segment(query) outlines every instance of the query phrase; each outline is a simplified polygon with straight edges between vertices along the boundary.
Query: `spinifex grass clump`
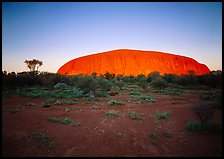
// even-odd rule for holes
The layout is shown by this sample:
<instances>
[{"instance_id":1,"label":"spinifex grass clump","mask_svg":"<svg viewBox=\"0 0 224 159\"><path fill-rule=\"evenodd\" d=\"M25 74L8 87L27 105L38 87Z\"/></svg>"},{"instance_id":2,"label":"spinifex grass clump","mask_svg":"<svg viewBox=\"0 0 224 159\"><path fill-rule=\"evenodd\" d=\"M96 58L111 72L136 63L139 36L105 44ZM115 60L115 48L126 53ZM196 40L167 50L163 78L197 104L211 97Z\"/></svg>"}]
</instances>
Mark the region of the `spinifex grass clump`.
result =
<instances>
[{"instance_id":1,"label":"spinifex grass clump","mask_svg":"<svg viewBox=\"0 0 224 159\"><path fill-rule=\"evenodd\" d=\"M150 94L146 94L148 95L131 95L131 98L135 98L135 100L140 100L138 103L152 102L156 102L157 101L155 97L154 99L154 96Z\"/></svg>"},{"instance_id":2,"label":"spinifex grass clump","mask_svg":"<svg viewBox=\"0 0 224 159\"><path fill-rule=\"evenodd\" d=\"M60 102L62 101L56 100L57 101L53 104L58 105L62 105L64 103Z\"/></svg>"},{"instance_id":3,"label":"spinifex grass clump","mask_svg":"<svg viewBox=\"0 0 224 159\"><path fill-rule=\"evenodd\" d=\"M35 106L36 104L34 102L30 102L26 105L31 106Z\"/></svg>"},{"instance_id":4,"label":"spinifex grass clump","mask_svg":"<svg viewBox=\"0 0 224 159\"><path fill-rule=\"evenodd\" d=\"M118 105L125 105L125 102L113 100L110 100L108 103L109 106Z\"/></svg>"},{"instance_id":5,"label":"spinifex grass clump","mask_svg":"<svg viewBox=\"0 0 224 159\"><path fill-rule=\"evenodd\" d=\"M160 119L158 120L163 119L168 119L169 115L169 112L162 112L164 113L159 113L156 115L157 119Z\"/></svg>"},{"instance_id":6,"label":"spinifex grass clump","mask_svg":"<svg viewBox=\"0 0 224 159\"><path fill-rule=\"evenodd\" d=\"M142 120L142 115L143 117L144 113L139 114L141 113L130 112L129 111L128 116L132 118L130 119L137 120Z\"/></svg>"},{"instance_id":7,"label":"spinifex grass clump","mask_svg":"<svg viewBox=\"0 0 224 159\"><path fill-rule=\"evenodd\" d=\"M89 107L92 109L98 109L100 108L96 105L93 105Z\"/></svg>"},{"instance_id":8,"label":"spinifex grass clump","mask_svg":"<svg viewBox=\"0 0 224 159\"><path fill-rule=\"evenodd\" d=\"M140 90L132 90L129 94L131 95L140 96L140 95L142 91Z\"/></svg>"},{"instance_id":9,"label":"spinifex grass clump","mask_svg":"<svg viewBox=\"0 0 224 159\"><path fill-rule=\"evenodd\" d=\"M76 101L70 100L66 100L64 103L68 105L78 104L78 102Z\"/></svg>"},{"instance_id":10,"label":"spinifex grass clump","mask_svg":"<svg viewBox=\"0 0 224 159\"><path fill-rule=\"evenodd\" d=\"M78 126L81 124L78 122L76 122L67 117L62 120L62 119L54 117L48 117L47 119L54 122L64 124L68 124L74 126Z\"/></svg>"},{"instance_id":11,"label":"spinifex grass clump","mask_svg":"<svg viewBox=\"0 0 224 159\"><path fill-rule=\"evenodd\" d=\"M111 117L115 117L119 115L118 111L112 110L108 111L106 114L106 116Z\"/></svg>"},{"instance_id":12,"label":"spinifex grass clump","mask_svg":"<svg viewBox=\"0 0 224 159\"><path fill-rule=\"evenodd\" d=\"M178 96L182 93L184 92L180 90L171 90L161 89L157 89L153 91L156 91L154 92L162 93L166 95L177 95Z\"/></svg>"},{"instance_id":13,"label":"spinifex grass clump","mask_svg":"<svg viewBox=\"0 0 224 159\"><path fill-rule=\"evenodd\" d=\"M152 139L152 144L156 144L157 142L158 134L154 133L150 133L149 135L148 133L148 137Z\"/></svg>"},{"instance_id":14,"label":"spinifex grass clump","mask_svg":"<svg viewBox=\"0 0 224 159\"><path fill-rule=\"evenodd\" d=\"M54 147L55 143L54 139L53 137L49 137L46 133L42 132L32 132L32 134L28 136L30 139L42 142L43 145L48 149L52 149Z\"/></svg>"}]
</instances>

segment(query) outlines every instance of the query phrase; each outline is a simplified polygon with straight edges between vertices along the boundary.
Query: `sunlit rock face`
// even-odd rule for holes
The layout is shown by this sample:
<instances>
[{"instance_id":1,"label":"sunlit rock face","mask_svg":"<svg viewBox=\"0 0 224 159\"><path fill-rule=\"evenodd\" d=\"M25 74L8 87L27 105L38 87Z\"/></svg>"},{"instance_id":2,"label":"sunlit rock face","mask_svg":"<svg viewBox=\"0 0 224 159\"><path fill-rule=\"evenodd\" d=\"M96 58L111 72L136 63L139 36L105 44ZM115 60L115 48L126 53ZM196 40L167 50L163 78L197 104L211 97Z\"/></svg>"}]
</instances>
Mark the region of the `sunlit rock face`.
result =
<instances>
[{"instance_id":1,"label":"sunlit rock face","mask_svg":"<svg viewBox=\"0 0 224 159\"><path fill-rule=\"evenodd\" d=\"M157 71L162 75L167 74L177 74L175 75L188 74L188 70L193 70L197 76L198 75L209 73L210 71L206 65L199 63L195 60L191 58L172 54L154 51L145 51L124 49L116 50L94 54L77 58L70 61L61 66L57 72L58 74L67 75L75 75L80 74L89 75L95 72L99 75L101 74L105 74L106 72L113 73L116 75L122 75L127 76L132 75L136 76L139 74L143 74L147 76L150 72Z\"/></svg>"}]
</instances>

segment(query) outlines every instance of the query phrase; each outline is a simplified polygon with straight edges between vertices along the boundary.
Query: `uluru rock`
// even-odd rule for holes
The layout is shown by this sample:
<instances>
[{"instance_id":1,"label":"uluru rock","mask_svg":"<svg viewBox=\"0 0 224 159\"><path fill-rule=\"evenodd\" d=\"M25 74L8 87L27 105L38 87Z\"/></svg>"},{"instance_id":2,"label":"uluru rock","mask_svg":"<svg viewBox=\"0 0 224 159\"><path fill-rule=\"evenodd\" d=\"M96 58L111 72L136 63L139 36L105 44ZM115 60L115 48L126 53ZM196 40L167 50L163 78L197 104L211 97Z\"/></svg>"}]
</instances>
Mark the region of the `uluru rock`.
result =
<instances>
[{"instance_id":1,"label":"uluru rock","mask_svg":"<svg viewBox=\"0 0 224 159\"><path fill-rule=\"evenodd\" d=\"M188 70L193 70L196 75L200 75L209 73L210 71L206 65L199 63L195 60L191 58L183 56L173 54L154 51L147 51L124 49L116 50L105 52L83 56L72 60L68 62L61 66L57 72L58 74L67 75L76 75L78 74L89 75L96 71L97 75L104 74L107 72L112 73L116 75L122 75L127 76L132 75L136 76L139 74L143 74L147 76L150 72L157 71L162 75L167 74L177 74L175 75L188 74Z\"/></svg>"}]
</instances>

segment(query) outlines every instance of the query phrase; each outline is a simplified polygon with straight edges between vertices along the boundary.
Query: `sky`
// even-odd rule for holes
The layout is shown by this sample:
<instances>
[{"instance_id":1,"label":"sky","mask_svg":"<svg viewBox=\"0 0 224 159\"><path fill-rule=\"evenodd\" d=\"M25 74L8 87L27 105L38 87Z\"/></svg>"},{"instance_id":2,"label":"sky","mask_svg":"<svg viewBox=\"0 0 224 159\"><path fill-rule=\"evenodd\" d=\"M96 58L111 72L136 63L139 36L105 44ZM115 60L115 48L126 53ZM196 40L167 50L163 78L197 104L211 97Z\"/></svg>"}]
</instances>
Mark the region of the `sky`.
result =
<instances>
[{"instance_id":1,"label":"sky","mask_svg":"<svg viewBox=\"0 0 224 159\"><path fill-rule=\"evenodd\" d=\"M30 71L24 61L26 60L37 59L43 61L43 65L38 70L42 71L56 73L59 68L67 62L73 59L83 56L118 49L128 49L154 51L158 51L190 57L201 63L207 65L210 70L222 70L222 2L2 2L2 71L15 72Z\"/></svg>"}]
</instances>

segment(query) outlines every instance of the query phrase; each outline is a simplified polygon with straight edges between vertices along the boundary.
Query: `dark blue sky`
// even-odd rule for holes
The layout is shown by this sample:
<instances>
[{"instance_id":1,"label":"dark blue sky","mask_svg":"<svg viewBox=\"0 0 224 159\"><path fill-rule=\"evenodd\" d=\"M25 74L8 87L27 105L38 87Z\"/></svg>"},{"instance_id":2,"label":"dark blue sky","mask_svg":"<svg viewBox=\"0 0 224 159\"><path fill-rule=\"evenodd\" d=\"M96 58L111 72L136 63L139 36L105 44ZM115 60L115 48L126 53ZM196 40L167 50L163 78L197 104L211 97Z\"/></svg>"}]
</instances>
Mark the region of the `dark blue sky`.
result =
<instances>
[{"instance_id":1,"label":"dark blue sky","mask_svg":"<svg viewBox=\"0 0 224 159\"><path fill-rule=\"evenodd\" d=\"M162 2L158 3L154 2L123 2L125 3L117 2L92 2L66 2L23 2L2 2L2 56L3 70L18 72L28 70L24 62L27 59L31 59L35 58L43 61L43 66L40 67L40 71L57 72L60 66L72 59L85 55L112 50L123 48L124 49L151 50L177 54L193 58L199 62L205 64L212 70L222 69L222 2Z\"/></svg>"}]
</instances>

